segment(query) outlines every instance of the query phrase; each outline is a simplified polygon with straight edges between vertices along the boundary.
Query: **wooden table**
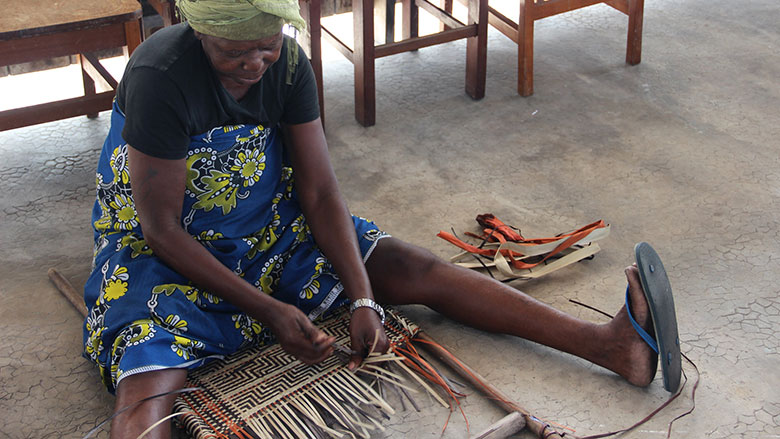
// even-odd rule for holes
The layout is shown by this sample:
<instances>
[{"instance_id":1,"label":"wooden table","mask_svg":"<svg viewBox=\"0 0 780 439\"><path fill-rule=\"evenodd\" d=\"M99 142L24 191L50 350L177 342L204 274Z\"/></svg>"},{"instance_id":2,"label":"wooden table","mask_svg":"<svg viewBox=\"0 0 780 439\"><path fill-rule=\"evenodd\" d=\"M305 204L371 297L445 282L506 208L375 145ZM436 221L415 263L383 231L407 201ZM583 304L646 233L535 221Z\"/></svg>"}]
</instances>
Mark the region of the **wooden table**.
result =
<instances>
[{"instance_id":1,"label":"wooden table","mask_svg":"<svg viewBox=\"0 0 780 439\"><path fill-rule=\"evenodd\" d=\"M117 82L100 63L94 51L123 47L128 56L142 41L141 23L142 13L138 0L12 0L0 16L0 66L17 64L69 55L78 55L82 71L84 96L4 111L0 111L0 131L82 115L96 116L98 112L111 108ZM96 82L112 90L96 93Z\"/></svg>"}]
</instances>

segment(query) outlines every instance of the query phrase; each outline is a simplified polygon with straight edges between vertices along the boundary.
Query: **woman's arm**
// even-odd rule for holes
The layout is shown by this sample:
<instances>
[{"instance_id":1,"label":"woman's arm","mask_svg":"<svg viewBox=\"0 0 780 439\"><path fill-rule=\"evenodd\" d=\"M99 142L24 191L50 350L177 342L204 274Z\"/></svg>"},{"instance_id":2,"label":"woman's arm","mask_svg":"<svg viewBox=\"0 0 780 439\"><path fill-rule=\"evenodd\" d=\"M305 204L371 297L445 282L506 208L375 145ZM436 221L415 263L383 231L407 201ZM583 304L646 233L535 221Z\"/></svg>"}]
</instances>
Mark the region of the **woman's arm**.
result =
<instances>
[{"instance_id":1,"label":"woman's arm","mask_svg":"<svg viewBox=\"0 0 780 439\"><path fill-rule=\"evenodd\" d=\"M333 266L343 284L345 293L350 300L361 298L373 299L373 294L359 247L354 224L346 203L340 193L334 171L330 162L326 141L320 118L307 123L284 126L285 146L290 153L298 197L301 207L317 243ZM389 344L377 313L370 308L362 307L353 313L350 325L352 349L358 353L351 358L349 366L352 370L362 361L360 356L367 354L378 333L377 348L383 352L388 348Z\"/></svg>"},{"instance_id":2,"label":"woman's arm","mask_svg":"<svg viewBox=\"0 0 780 439\"><path fill-rule=\"evenodd\" d=\"M134 200L144 237L154 254L176 271L189 279L198 286L222 298L269 327L287 352L308 363L317 363L327 357L332 349L333 338L327 336L314 326L303 313L293 306L281 302L265 294L238 276L214 257L182 227L181 216L185 190L186 168L185 160L171 160L156 158L143 153L128 145L130 177Z\"/></svg>"}]
</instances>

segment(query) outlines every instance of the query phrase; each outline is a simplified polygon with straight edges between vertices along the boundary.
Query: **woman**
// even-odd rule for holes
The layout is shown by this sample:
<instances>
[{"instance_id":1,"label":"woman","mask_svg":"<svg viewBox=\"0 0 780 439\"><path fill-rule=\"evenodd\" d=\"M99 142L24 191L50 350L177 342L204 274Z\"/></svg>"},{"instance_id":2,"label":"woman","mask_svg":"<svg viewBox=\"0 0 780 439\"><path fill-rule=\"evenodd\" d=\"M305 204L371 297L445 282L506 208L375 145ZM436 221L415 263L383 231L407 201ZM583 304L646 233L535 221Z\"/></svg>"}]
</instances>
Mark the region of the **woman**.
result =
<instances>
[{"instance_id":1,"label":"woman","mask_svg":"<svg viewBox=\"0 0 780 439\"><path fill-rule=\"evenodd\" d=\"M655 373L655 355L632 330L624 308L612 322L600 326L574 319L504 285L438 260L430 253L390 237L367 220L351 216L339 192L319 118L316 86L309 62L296 42L281 32L284 23L303 28L296 0L177 0L177 5L186 23L159 30L133 53L117 93L110 132L106 140L97 173L98 196L93 213L95 240L94 269L84 291L90 311L85 323L85 355L97 364L108 390L116 393L117 410L143 398L183 387L188 369L274 335L284 349L306 363L317 363L331 354L333 339L320 332L310 321L332 307L351 301L351 367L355 369L378 335L378 349L389 346L381 326L382 310L374 301L391 304L421 303L476 328L516 335L580 356L622 375L633 384L648 385ZM134 437L170 412L175 395L151 400L113 419L111 438ZM649 327L648 310L635 267L626 269L633 313L642 326ZM147 437L169 437L167 428L157 428Z\"/></svg>"}]
</instances>

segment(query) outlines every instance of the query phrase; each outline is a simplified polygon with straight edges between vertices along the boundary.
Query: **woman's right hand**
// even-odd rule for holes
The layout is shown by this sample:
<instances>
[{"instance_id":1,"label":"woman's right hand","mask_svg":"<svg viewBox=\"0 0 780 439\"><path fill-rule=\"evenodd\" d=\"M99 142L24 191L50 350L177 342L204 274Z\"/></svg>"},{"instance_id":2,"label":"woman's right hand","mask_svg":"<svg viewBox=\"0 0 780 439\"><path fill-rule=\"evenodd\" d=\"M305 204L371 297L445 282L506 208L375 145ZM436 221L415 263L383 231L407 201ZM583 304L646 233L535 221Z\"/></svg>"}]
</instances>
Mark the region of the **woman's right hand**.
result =
<instances>
[{"instance_id":1,"label":"woman's right hand","mask_svg":"<svg viewBox=\"0 0 780 439\"><path fill-rule=\"evenodd\" d=\"M331 354L333 350L332 345L335 341L335 337L328 336L314 325L303 312L290 304L280 304L280 311L276 313L269 325L280 345L287 352L307 364L315 364L321 362Z\"/></svg>"}]
</instances>

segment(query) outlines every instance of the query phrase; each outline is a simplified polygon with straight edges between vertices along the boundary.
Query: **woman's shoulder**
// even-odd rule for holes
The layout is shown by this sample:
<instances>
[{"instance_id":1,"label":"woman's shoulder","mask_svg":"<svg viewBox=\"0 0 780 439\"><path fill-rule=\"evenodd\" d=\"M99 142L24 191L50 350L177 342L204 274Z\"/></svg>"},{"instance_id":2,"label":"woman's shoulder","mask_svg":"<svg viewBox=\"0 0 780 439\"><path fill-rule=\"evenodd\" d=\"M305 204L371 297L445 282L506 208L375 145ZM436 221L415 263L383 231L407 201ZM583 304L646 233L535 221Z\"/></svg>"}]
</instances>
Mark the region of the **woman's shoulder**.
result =
<instances>
[{"instance_id":1,"label":"woman's shoulder","mask_svg":"<svg viewBox=\"0 0 780 439\"><path fill-rule=\"evenodd\" d=\"M149 67L163 71L171 70L177 65L200 61L200 43L187 23L179 23L179 24L163 28L154 33L135 50L128 63L129 68Z\"/></svg>"},{"instance_id":2,"label":"woman's shoulder","mask_svg":"<svg viewBox=\"0 0 780 439\"><path fill-rule=\"evenodd\" d=\"M117 91L117 102L123 111L129 95L141 93L153 95L160 99L169 98L173 95L187 95L188 90L201 88L208 83L207 66L199 41L187 23L180 23L157 31L136 49L129 60Z\"/></svg>"}]
</instances>

